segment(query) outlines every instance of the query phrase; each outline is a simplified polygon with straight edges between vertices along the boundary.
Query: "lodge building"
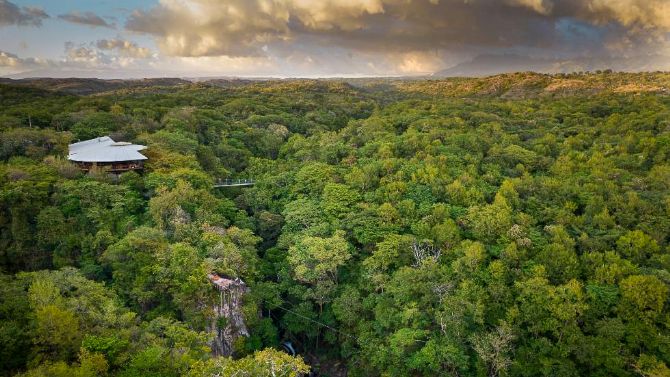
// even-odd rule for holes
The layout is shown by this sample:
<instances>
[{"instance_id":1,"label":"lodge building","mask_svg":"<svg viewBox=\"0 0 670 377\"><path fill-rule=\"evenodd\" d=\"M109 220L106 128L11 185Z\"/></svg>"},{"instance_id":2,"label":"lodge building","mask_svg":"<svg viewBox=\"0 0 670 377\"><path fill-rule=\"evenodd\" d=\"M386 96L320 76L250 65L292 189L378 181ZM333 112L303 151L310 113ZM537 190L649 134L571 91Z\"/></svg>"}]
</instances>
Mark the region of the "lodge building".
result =
<instances>
[{"instance_id":1,"label":"lodge building","mask_svg":"<svg viewBox=\"0 0 670 377\"><path fill-rule=\"evenodd\" d=\"M95 168L112 173L120 173L133 170L139 170L143 169L143 162L148 158L138 152L147 148L143 145L138 145L126 142L116 142L108 136L104 136L93 139L70 144L69 149L68 159L78 165L81 170L87 172Z\"/></svg>"}]
</instances>

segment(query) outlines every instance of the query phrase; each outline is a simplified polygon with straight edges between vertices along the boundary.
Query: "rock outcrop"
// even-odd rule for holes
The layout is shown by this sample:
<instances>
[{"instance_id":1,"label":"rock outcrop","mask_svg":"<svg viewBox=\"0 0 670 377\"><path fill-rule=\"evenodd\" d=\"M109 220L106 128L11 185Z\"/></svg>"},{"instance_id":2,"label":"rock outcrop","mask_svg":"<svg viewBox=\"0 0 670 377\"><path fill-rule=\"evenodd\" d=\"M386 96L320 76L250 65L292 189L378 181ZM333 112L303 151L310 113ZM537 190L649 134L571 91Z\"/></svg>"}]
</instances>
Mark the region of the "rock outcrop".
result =
<instances>
[{"instance_id":1,"label":"rock outcrop","mask_svg":"<svg viewBox=\"0 0 670 377\"><path fill-rule=\"evenodd\" d=\"M241 309L241 304L242 296L249 290L245 283L239 278L231 279L222 277L214 273L208 275L209 279L218 291L219 295L218 302L213 305L214 315L209 327L209 331L215 333L211 348L214 355L219 356L230 356L233 352L233 343L239 336L250 336L246 327Z\"/></svg>"}]
</instances>

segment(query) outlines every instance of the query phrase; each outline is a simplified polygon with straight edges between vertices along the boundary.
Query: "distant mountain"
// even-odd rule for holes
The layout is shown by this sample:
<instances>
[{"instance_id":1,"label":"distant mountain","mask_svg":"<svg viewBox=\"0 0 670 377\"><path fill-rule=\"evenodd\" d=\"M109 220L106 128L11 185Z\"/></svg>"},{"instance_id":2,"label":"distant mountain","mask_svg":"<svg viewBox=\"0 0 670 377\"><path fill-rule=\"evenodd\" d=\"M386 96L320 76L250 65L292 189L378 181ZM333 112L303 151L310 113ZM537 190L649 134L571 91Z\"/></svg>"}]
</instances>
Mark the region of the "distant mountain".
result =
<instances>
[{"instance_id":1,"label":"distant mountain","mask_svg":"<svg viewBox=\"0 0 670 377\"><path fill-rule=\"evenodd\" d=\"M239 87L247 85L264 81L274 81L278 79L267 78L253 79L230 77L232 78L187 78L196 83L201 83L207 85L218 87L229 88Z\"/></svg>"},{"instance_id":2,"label":"distant mountain","mask_svg":"<svg viewBox=\"0 0 670 377\"><path fill-rule=\"evenodd\" d=\"M133 80L123 80L119 79L107 80L92 78L30 78L18 79L0 78L0 84L6 84L31 87L80 95L85 95L122 89L131 89L164 86L175 86L191 84L190 81L177 78L152 78Z\"/></svg>"},{"instance_id":3,"label":"distant mountain","mask_svg":"<svg viewBox=\"0 0 670 377\"><path fill-rule=\"evenodd\" d=\"M433 77L480 77L513 72L566 73L585 71L591 71L611 69L615 71L633 72L652 71L670 71L670 56L654 55L631 57L578 58L570 59L545 59L516 55L480 55L469 61L460 63L452 67L434 73Z\"/></svg>"},{"instance_id":4,"label":"distant mountain","mask_svg":"<svg viewBox=\"0 0 670 377\"><path fill-rule=\"evenodd\" d=\"M139 80L143 78L182 77L179 72L166 71L159 73L157 71L148 69L124 69L120 70L108 69L80 68L62 67L57 66L55 67L45 67L27 71L1 76L3 78L19 79L32 78L60 78L64 79L71 78L96 78L106 80L122 79L125 80Z\"/></svg>"}]
</instances>

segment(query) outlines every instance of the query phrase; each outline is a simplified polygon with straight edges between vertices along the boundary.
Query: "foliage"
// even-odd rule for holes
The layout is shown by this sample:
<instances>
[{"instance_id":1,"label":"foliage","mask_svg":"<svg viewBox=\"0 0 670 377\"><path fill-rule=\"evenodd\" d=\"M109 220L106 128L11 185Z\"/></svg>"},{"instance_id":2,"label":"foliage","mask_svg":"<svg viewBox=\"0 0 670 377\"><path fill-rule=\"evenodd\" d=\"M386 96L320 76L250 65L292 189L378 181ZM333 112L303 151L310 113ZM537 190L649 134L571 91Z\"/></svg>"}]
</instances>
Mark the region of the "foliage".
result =
<instances>
[{"instance_id":1,"label":"foliage","mask_svg":"<svg viewBox=\"0 0 670 377\"><path fill-rule=\"evenodd\" d=\"M456 375L469 376L665 376L670 371L670 273L670 102L667 73L609 73L548 75L521 73L477 79L415 80L293 80L186 84L164 87L145 86L91 95L70 95L33 88L0 84L0 240L0 375L49 376L298 376L308 372L307 359L316 373L382 376ZM64 158L68 142L108 134L120 140L147 144L145 171L114 176L81 173ZM206 277L210 272L244 280L251 291L243 296L241 309L251 335L237 339L232 359L211 355L213 306L220 297ZM254 178L257 184L246 188L212 188L214 181L227 178ZM275 350L288 340L302 357Z\"/></svg>"}]
</instances>

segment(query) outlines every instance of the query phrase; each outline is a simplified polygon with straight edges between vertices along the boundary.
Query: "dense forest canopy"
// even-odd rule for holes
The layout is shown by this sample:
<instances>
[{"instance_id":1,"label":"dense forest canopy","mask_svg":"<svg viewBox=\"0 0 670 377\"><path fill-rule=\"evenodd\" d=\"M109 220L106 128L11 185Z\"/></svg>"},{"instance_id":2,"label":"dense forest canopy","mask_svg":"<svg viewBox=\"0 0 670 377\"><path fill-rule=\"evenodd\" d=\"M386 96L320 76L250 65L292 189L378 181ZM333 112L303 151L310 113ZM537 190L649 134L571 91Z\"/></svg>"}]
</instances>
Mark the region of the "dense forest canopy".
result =
<instances>
[{"instance_id":1,"label":"dense forest canopy","mask_svg":"<svg viewBox=\"0 0 670 377\"><path fill-rule=\"evenodd\" d=\"M512 74L480 79L420 80L295 80L264 82L163 82L163 86L104 87L60 91L40 84L0 86L0 374L31 376L250 376L303 374L311 367L323 375L376 376L670 376L670 73L601 73L564 75ZM250 335L236 340L234 358L211 357L208 304L216 294L206 276L211 272L242 279L250 288L242 307ZM97 171L85 175L66 160L68 143L104 135L148 146L145 170L113 177ZM247 188L212 188L221 178L253 178L257 184ZM277 350L283 341L291 341L305 361Z\"/></svg>"}]
</instances>

